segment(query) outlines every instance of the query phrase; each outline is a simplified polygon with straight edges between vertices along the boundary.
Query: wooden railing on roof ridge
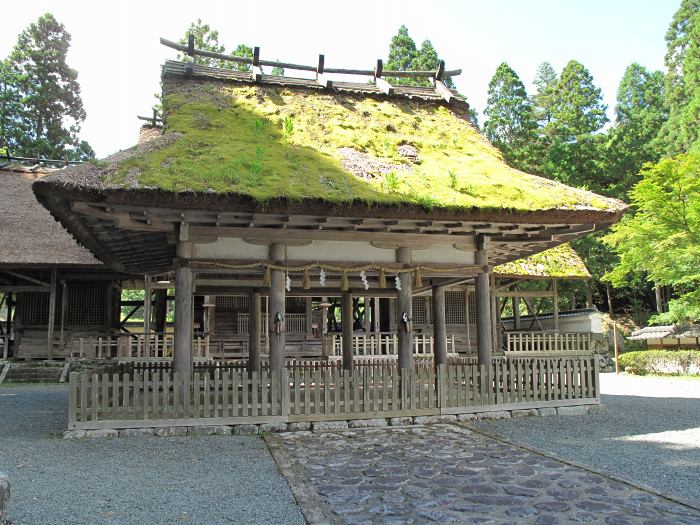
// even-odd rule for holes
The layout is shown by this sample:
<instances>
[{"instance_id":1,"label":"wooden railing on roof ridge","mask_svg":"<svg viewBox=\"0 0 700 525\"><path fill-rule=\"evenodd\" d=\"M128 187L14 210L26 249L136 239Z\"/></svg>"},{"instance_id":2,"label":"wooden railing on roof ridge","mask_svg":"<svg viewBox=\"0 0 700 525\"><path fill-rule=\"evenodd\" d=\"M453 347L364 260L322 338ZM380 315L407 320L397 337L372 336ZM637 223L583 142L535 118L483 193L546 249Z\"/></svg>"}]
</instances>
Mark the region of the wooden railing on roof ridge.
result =
<instances>
[{"instance_id":1,"label":"wooden railing on roof ridge","mask_svg":"<svg viewBox=\"0 0 700 525\"><path fill-rule=\"evenodd\" d=\"M191 76L194 71L194 57L199 56L243 64L251 66L251 80L255 82L260 81L264 75L260 66L266 66L294 70L312 72L316 74L316 82L327 89L332 89L333 81L324 75L331 74L337 74L367 76L372 77L376 86L386 94L392 94L395 87L385 80L386 77L407 78L427 78L432 80L434 89L437 95L444 98L449 104L456 100L455 93L442 82L446 78L461 75L462 69L445 70L445 63L441 59L436 70L414 71L383 70L383 60L378 59L374 69L366 69L332 68L325 67L325 55L319 54L317 66L297 64L278 61L260 59L260 47L254 47L252 58L214 52L194 48L194 36L189 34L187 46L164 38L160 38L161 44L186 54L185 74Z\"/></svg>"}]
</instances>

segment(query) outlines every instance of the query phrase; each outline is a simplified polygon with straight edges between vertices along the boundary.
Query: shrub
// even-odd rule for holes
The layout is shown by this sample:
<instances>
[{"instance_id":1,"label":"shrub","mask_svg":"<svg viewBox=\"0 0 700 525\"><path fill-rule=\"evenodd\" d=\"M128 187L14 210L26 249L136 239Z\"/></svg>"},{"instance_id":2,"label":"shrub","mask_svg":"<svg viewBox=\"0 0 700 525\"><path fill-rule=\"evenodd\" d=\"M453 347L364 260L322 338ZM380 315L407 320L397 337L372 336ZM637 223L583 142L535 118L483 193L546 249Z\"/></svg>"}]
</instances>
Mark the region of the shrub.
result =
<instances>
[{"instance_id":1,"label":"shrub","mask_svg":"<svg viewBox=\"0 0 700 525\"><path fill-rule=\"evenodd\" d=\"M629 352L620 355L619 360L621 368L629 372L641 375L650 374L648 373L656 374L695 375L700 374L700 351L694 350L645 350Z\"/></svg>"}]
</instances>

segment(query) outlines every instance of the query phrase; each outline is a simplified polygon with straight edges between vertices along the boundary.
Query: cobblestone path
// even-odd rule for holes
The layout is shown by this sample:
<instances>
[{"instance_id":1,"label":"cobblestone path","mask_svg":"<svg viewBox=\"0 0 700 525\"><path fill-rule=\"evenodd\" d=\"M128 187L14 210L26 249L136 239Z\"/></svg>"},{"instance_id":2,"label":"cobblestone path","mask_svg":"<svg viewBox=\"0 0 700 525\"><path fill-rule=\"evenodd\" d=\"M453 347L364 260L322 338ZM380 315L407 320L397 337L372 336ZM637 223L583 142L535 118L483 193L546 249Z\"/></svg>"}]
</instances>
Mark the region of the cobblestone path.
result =
<instances>
[{"instance_id":1,"label":"cobblestone path","mask_svg":"<svg viewBox=\"0 0 700 525\"><path fill-rule=\"evenodd\" d=\"M358 524L417 524L440 523L525 524L599 523L613 525L638 524L650 525L700 524L700 512L632 486L499 441L456 425L443 424L434 426L372 428L317 433L303 432L279 434L291 464L300 466L312 495L317 498L331 523Z\"/></svg>"}]
</instances>

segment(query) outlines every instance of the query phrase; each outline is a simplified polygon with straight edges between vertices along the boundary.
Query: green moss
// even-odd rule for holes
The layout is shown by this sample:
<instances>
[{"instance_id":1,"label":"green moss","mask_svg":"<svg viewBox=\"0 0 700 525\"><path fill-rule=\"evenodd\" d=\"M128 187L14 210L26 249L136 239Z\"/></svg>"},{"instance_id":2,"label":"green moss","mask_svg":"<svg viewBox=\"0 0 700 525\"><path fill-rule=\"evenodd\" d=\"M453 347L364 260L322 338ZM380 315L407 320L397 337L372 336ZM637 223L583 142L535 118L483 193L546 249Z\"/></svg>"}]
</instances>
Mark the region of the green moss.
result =
<instances>
[{"instance_id":1,"label":"green moss","mask_svg":"<svg viewBox=\"0 0 700 525\"><path fill-rule=\"evenodd\" d=\"M333 95L247 85L179 84L163 99L168 132L181 132L183 137L165 147L122 162L115 183L124 183L136 173L140 185L171 191L191 191L242 194L262 202L279 196L290 199L321 198L330 202L411 203L428 208L452 208L511 209L520 211L580 207L607 209L609 204L596 196L514 170L505 165L498 152L461 117L444 107L403 99L386 101L338 94ZM341 166L342 148L351 148L370 155L382 162L407 167L396 171L388 192L386 175L369 173L369 178L357 177ZM418 162L402 157L398 147L407 143L418 150Z\"/></svg>"},{"instance_id":2,"label":"green moss","mask_svg":"<svg viewBox=\"0 0 700 525\"><path fill-rule=\"evenodd\" d=\"M495 273L501 275L544 277L590 278L590 275L583 261L569 244L563 244L526 258L499 265L494 268Z\"/></svg>"}]
</instances>

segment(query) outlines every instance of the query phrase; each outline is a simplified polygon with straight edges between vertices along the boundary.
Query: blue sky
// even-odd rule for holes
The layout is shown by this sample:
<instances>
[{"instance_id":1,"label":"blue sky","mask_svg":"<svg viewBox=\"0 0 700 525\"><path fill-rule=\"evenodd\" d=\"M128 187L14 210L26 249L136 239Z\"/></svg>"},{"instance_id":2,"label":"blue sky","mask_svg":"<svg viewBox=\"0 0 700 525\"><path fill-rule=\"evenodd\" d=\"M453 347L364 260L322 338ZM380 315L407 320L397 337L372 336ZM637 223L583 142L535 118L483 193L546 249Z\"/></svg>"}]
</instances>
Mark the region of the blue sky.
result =
<instances>
[{"instance_id":1,"label":"blue sky","mask_svg":"<svg viewBox=\"0 0 700 525\"><path fill-rule=\"evenodd\" d=\"M78 72L88 117L83 127L82 137L90 142L100 157L134 144L139 124L134 115L147 113L159 88L159 65L167 58L174 58L175 52L159 45L158 37L179 39L193 19L200 18L219 30L221 42L231 51L239 42L261 46L261 57L314 65L318 54L325 53L327 67L372 67L377 58L386 58L389 41L403 23L417 43L429 38L450 68L462 68L463 74L455 79L458 88L481 114L486 103L488 81L501 61L509 62L530 89L535 70L542 61L548 61L559 71L572 58L585 64L602 90L612 119L616 88L626 67L634 61L652 69L663 69L664 34L681 0L571 0L407 1L355 0L351 2L314 1L200 2L123 0L119 2L25 0L4 10L3 31L0 35L0 57L8 54L20 31L44 12L51 11L67 28L73 38L69 62Z\"/></svg>"}]
</instances>

